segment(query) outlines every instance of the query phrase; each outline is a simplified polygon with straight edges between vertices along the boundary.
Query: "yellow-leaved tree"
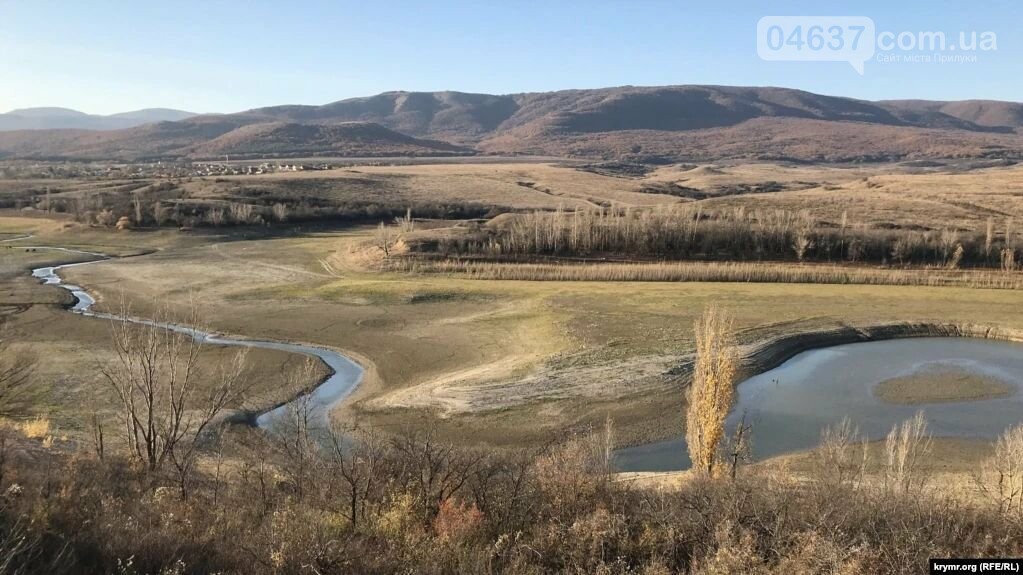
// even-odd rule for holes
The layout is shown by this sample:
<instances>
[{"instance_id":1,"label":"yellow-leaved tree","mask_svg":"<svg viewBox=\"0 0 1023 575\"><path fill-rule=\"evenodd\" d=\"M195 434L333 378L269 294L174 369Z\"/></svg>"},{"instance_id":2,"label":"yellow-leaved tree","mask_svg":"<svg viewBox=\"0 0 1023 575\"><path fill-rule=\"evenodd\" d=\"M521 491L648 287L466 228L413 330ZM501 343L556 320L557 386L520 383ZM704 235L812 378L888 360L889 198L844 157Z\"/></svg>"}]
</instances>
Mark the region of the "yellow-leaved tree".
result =
<instances>
[{"instance_id":1,"label":"yellow-leaved tree","mask_svg":"<svg viewBox=\"0 0 1023 575\"><path fill-rule=\"evenodd\" d=\"M733 403L735 383L739 360L733 332L733 320L726 312L712 306L695 322L696 356L692 380L687 396L686 441L693 468L698 473L713 477L718 472L721 446L725 438L725 422Z\"/></svg>"}]
</instances>

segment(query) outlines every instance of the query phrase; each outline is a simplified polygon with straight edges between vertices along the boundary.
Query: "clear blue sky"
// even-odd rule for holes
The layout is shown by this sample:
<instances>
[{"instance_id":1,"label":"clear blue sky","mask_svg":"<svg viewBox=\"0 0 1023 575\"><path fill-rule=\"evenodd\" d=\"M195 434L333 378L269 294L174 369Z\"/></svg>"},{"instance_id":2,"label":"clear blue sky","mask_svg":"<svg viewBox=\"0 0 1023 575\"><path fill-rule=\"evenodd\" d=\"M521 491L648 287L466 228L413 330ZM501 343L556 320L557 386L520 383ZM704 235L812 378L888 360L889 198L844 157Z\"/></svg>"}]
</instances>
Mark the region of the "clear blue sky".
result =
<instances>
[{"instance_id":1,"label":"clear blue sky","mask_svg":"<svg viewBox=\"0 0 1023 575\"><path fill-rule=\"evenodd\" d=\"M860 98L1023 99L1023 2L1008 0L969 3L952 1L767 2L626 0L544 1L393 1L197 2L0 0L0 111L33 106L65 106L93 113L110 113L149 107L169 107L201 112L229 112L275 104L318 104L390 90L449 90L501 93L626 85L711 84L782 86ZM869 61L862 77L846 63L764 62L756 54L756 23L764 15L861 15L873 18L879 31L996 31L998 51L980 54L978 62L955 64L887 64Z\"/></svg>"}]
</instances>

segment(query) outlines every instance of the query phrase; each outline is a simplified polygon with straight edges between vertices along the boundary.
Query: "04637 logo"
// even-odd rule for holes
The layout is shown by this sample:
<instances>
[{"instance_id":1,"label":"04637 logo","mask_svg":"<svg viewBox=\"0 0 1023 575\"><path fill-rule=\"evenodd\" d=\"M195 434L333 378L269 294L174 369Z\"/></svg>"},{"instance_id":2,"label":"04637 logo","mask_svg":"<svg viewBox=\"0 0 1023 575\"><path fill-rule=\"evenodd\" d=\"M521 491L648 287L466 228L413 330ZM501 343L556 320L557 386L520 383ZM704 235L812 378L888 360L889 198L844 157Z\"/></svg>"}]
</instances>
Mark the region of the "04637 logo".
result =
<instances>
[{"instance_id":1,"label":"04637 logo","mask_svg":"<svg viewBox=\"0 0 1023 575\"><path fill-rule=\"evenodd\" d=\"M848 62L860 75L864 74L866 61L873 59L883 62L936 62L943 63L976 61L976 52L997 50L997 38L995 32L959 32L957 38L940 31L900 32L883 31L878 34L873 19L863 16L765 16L757 22L757 50L760 58L769 61L835 61Z\"/></svg>"}]
</instances>

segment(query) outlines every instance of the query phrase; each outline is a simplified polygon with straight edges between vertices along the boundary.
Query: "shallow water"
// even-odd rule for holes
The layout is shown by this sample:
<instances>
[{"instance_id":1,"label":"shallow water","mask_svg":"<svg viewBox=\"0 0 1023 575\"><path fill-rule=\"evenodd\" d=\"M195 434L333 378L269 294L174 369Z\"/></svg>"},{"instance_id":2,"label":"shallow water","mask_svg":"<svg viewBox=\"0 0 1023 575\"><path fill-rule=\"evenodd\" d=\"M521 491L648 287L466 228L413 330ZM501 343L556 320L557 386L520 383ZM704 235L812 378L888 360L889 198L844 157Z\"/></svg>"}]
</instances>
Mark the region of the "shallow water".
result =
<instances>
[{"instance_id":1,"label":"shallow water","mask_svg":"<svg viewBox=\"0 0 1023 575\"><path fill-rule=\"evenodd\" d=\"M154 325L193 337L211 344L276 350L316 357L329 367L332 373L319 385L306 396L310 421L316 427L327 428L329 409L351 394L361 381L363 373L362 368L344 355L330 349L300 344L261 340L254 340L205 332L186 325L161 323L139 318L128 318L130 322L142 325ZM32 276L49 285L56 285L71 292L76 299L75 304L69 311L85 316L111 320L122 319L111 314L92 311L95 299L80 286L65 283L58 274L58 270L97 263L111 258L103 254L50 246L15 246L26 249L59 251L74 254L91 256L97 258L86 262L36 268L32 272ZM257 427L270 430L281 424L291 405L300 399L296 400L266 411L256 416ZM26 238L15 238L9 241Z\"/></svg>"},{"instance_id":2,"label":"shallow water","mask_svg":"<svg viewBox=\"0 0 1023 575\"><path fill-rule=\"evenodd\" d=\"M879 439L887 435L893 425L913 416L919 410L923 410L933 436L994 438L1007 427L1023 422L1023 345L1001 341L959 338L915 338L843 345L804 352L774 369L749 379L738 385L736 405L728 420L729 430L733 430L744 412L748 424L752 425L752 449L755 460L814 447L818 444L822 430L847 416L870 439ZM888 379L943 366L992 376L1016 388L1010 397L962 402L898 405L881 401L873 392L874 386ZM623 471L662 471L684 469L691 465L681 438L622 449L615 453L617 466Z\"/></svg>"}]
</instances>

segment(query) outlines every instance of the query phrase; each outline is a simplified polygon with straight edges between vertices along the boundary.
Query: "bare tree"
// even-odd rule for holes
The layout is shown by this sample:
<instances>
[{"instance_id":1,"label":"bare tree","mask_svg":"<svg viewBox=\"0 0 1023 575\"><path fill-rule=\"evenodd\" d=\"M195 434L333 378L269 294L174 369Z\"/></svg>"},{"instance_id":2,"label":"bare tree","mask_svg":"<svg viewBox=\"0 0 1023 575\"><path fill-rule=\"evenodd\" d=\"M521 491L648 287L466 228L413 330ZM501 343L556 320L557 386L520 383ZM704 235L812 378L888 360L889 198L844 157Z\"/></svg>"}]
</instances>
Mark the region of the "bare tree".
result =
<instances>
[{"instance_id":1,"label":"bare tree","mask_svg":"<svg viewBox=\"0 0 1023 575\"><path fill-rule=\"evenodd\" d=\"M908 492L915 487L922 488L924 478L919 477L919 466L931 451L931 439L923 412L919 410L913 418L894 426L886 439L886 452L885 485L887 489Z\"/></svg>"},{"instance_id":2,"label":"bare tree","mask_svg":"<svg viewBox=\"0 0 1023 575\"><path fill-rule=\"evenodd\" d=\"M86 222L90 219L86 215L88 211L85 198L81 196L77 196L72 199L71 207L72 205L72 212L76 221L82 222Z\"/></svg>"},{"instance_id":3,"label":"bare tree","mask_svg":"<svg viewBox=\"0 0 1023 575\"><path fill-rule=\"evenodd\" d=\"M141 227L143 223L143 217L142 198L140 192L136 192L132 194L132 202L134 213L134 224Z\"/></svg>"},{"instance_id":4,"label":"bare tree","mask_svg":"<svg viewBox=\"0 0 1023 575\"><path fill-rule=\"evenodd\" d=\"M1017 425L1004 431L996 442L994 454L986 460L977 478L980 489L994 501L1001 513L1012 513L1017 516L1023 516L1023 425Z\"/></svg>"},{"instance_id":5,"label":"bare tree","mask_svg":"<svg viewBox=\"0 0 1023 575\"><path fill-rule=\"evenodd\" d=\"M378 486L384 453L383 445L374 433L363 433L353 440L348 439L352 430L346 430L333 424L329 431L328 451L326 459L327 469L331 476L340 483L340 493L346 504L345 513L353 530L357 528L360 521L366 515L366 504L373 492Z\"/></svg>"},{"instance_id":6,"label":"bare tree","mask_svg":"<svg viewBox=\"0 0 1023 575\"><path fill-rule=\"evenodd\" d=\"M272 208L272 213L275 220L280 223L287 221L288 217L288 208L286 204L280 203L275 203Z\"/></svg>"},{"instance_id":7,"label":"bare tree","mask_svg":"<svg viewBox=\"0 0 1023 575\"><path fill-rule=\"evenodd\" d=\"M964 249L961 243L957 245L946 265L947 269L954 270L959 269L960 264L962 260L964 253Z\"/></svg>"},{"instance_id":8,"label":"bare tree","mask_svg":"<svg viewBox=\"0 0 1023 575\"><path fill-rule=\"evenodd\" d=\"M375 244L383 251L385 257L389 256L391 248L395 241L394 235L392 229L381 221L376 231L374 237Z\"/></svg>"},{"instance_id":9,"label":"bare tree","mask_svg":"<svg viewBox=\"0 0 1023 575\"><path fill-rule=\"evenodd\" d=\"M891 249L891 257L896 260L901 264L905 263L908 258L912 255L913 247L913 241L911 237L907 235L894 239Z\"/></svg>"},{"instance_id":10,"label":"bare tree","mask_svg":"<svg viewBox=\"0 0 1023 575\"><path fill-rule=\"evenodd\" d=\"M253 207L251 204L239 203L232 203L229 207L232 220L237 224L247 224L253 222Z\"/></svg>"},{"instance_id":11,"label":"bare tree","mask_svg":"<svg viewBox=\"0 0 1023 575\"><path fill-rule=\"evenodd\" d=\"M169 460L178 472L183 492L199 446L215 419L227 406L240 400L244 390L240 380L246 357L246 347L233 357L233 361L206 370L200 369L200 353L204 347L204 338L189 336L167 329L168 315L164 310L152 321L141 322L131 319L129 306L123 304L119 313L112 323L112 343L117 358L112 363L101 367L101 372L117 396L126 442L133 456L150 471L159 471ZM197 306L193 304L188 325L201 327L203 323Z\"/></svg>"},{"instance_id":12,"label":"bare tree","mask_svg":"<svg viewBox=\"0 0 1023 575\"><path fill-rule=\"evenodd\" d=\"M808 250L813 247L814 243L808 230L800 230L796 235L793 241L793 249L798 261L802 262L804 260Z\"/></svg>"},{"instance_id":13,"label":"bare tree","mask_svg":"<svg viewBox=\"0 0 1023 575\"><path fill-rule=\"evenodd\" d=\"M733 481L737 478L739 466L748 463L752 460L751 436L752 426L747 423L747 414L744 412L734 433L728 439L727 452L729 467L729 476Z\"/></svg>"},{"instance_id":14,"label":"bare tree","mask_svg":"<svg viewBox=\"0 0 1023 575\"><path fill-rule=\"evenodd\" d=\"M425 504L429 519L436 517L442 504L457 493L468 483L483 460L482 453L457 449L450 444L438 441L430 431L422 435L406 434L393 438L391 448L402 466L398 474L405 490L415 496Z\"/></svg>"},{"instance_id":15,"label":"bare tree","mask_svg":"<svg viewBox=\"0 0 1023 575\"><path fill-rule=\"evenodd\" d=\"M169 213L168 209L160 200L156 200L152 206L152 212L153 218L157 226L162 226L167 221Z\"/></svg>"},{"instance_id":16,"label":"bare tree","mask_svg":"<svg viewBox=\"0 0 1023 575\"><path fill-rule=\"evenodd\" d=\"M219 226L223 224L225 220L225 214L223 209L219 208L215 208L209 210L206 215L206 217L209 223L214 226Z\"/></svg>"},{"instance_id":17,"label":"bare tree","mask_svg":"<svg viewBox=\"0 0 1023 575\"><path fill-rule=\"evenodd\" d=\"M414 231L415 224L412 217L411 208L408 208L404 217L396 217L395 222L402 233L409 233Z\"/></svg>"},{"instance_id":18,"label":"bare tree","mask_svg":"<svg viewBox=\"0 0 1023 575\"><path fill-rule=\"evenodd\" d=\"M959 234L957 230L953 228L946 228L942 230L939 240L941 251L943 261L947 263L952 255L955 248L959 243Z\"/></svg>"},{"instance_id":19,"label":"bare tree","mask_svg":"<svg viewBox=\"0 0 1023 575\"><path fill-rule=\"evenodd\" d=\"M694 325L697 350L692 380L688 393L688 404L686 418L686 440L693 467L699 473L713 477L717 471L721 445L725 435L725 422L733 401L735 380L738 364L738 356L732 331L733 323L729 316L715 307L709 307Z\"/></svg>"},{"instance_id":20,"label":"bare tree","mask_svg":"<svg viewBox=\"0 0 1023 575\"><path fill-rule=\"evenodd\" d=\"M983 249L983 255L986 263L990 261L991 253L993 248L994 236L994 219L990 216L986 223L985 237Z\"/></svg>"},{"instance_id":21,"label":"bare tree","mask_svg":"<svg viewBox=\"0 0 1023 575\"><path fill-rule=\"evenodd\" d=\"M1015 250L1011 248L1003 248L1000 253L1001 267L1004 272L1013 272L1016 268Z\"/></svg>"},{"instance_id":22,"label":"bare tree","mask_svg":"<svg viewBox=\"0 0 1023 575\"><path fill-rule=\"evenodd\" d=\"M307 485L311 484L311 475L318 460L318 438L323 430L317 428L315 420L316 406L313 396L307 393L300 396L290 403L283 413L275 419L273 427L273 437L277 446L289 463L284 468L289 475L296 493L303 496ZM289 370L285 384L286 389L300 389L314 379L316 361L307 357L300 368Z\"/></svg>"},{"instance_id":23,"label":"bare tree","mask_svg":"<svg viewBox=\"0 0 1023 575\"><path fill-rule=\"evenodd\" d=\"M816 477L826 485L839 486L851 483L855 486L859 484L865 474L868 457L868 445L866 440L849 418L845 417L837 425L829 426L822 432L820 445L813 453L817 472Z\"/></svg>"}]
</instances>

